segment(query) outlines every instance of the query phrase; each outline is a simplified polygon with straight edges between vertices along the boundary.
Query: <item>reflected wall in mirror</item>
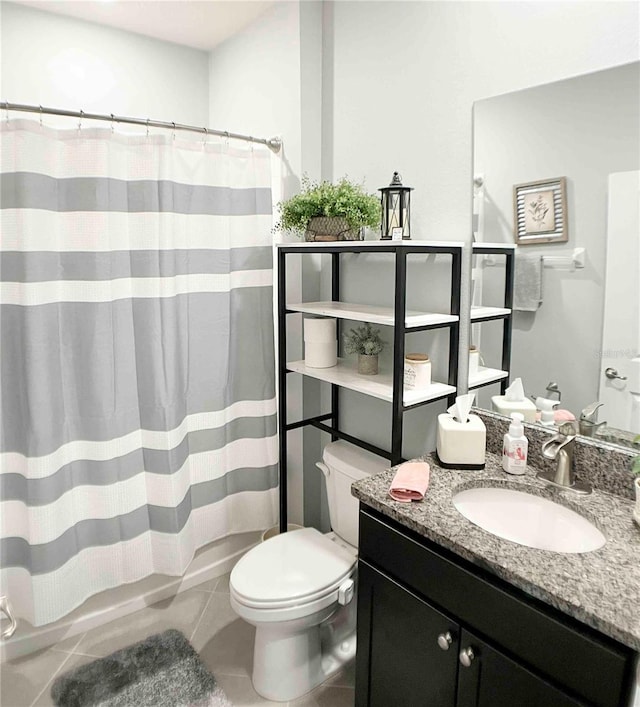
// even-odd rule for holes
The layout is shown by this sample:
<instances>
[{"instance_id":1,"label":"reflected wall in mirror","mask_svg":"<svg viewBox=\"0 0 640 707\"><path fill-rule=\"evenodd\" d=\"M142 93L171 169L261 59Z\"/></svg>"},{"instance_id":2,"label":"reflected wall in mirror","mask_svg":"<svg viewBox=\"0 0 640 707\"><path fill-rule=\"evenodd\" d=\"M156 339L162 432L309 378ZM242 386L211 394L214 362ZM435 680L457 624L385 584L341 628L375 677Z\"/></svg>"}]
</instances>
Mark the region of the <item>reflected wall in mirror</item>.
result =
<instances>
[{"instance_id":1,"label":"reflected wall in mirror","mask_svg":"<svg viewBox=\"0 0 640 707\"><path fill-rule=\"evenodd\" d=\"M518 246L516 254L516 290L523 302L514 307L510 381L521 376L527 396L559 397L546 388L554 383L561 396L560 406L577 417L593 403L602 403L596 422L605 424L582 429L604 440L631 443L640 426L640 62L630 64L480 101L474 104L474 237L476 241L513 243L514 222L513 185L566 176L566 206L568 214L568 242ZM494 305L501 300L505 269L500 259L474 255L472 304ZM471 343L477 345L489 367L500 360L501 333L487 324L472 324ZM496 386L478 389L478 407L491 409L491 396L500 393ZM584 249L584 268L572 260L576 248Z\"/></svg>"}]
</instances>

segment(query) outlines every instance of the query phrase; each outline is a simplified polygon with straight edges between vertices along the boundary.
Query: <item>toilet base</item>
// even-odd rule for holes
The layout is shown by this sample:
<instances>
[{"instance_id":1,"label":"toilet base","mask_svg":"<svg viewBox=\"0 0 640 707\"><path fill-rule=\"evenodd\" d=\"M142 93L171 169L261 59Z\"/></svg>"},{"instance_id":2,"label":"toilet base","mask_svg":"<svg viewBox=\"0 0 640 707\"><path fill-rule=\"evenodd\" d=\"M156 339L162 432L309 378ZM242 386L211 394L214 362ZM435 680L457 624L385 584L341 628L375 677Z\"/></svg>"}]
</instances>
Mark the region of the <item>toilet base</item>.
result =
<instances>
[{"instance_id":1,"label":"toilet base","mask_svg":"<svg viewBox=\"0 0 640 707\"><path fill-rule=\"evenodd\" d=\"M322 669L320 634L318 625L295 633L284 634L280 631L273 631L269 626L263 626L256 629L254 652L254 666L252 680L255 691L266 699L277 701L286 701L294 699L312 690L325 679Z\"/></svg>"},{"instance_id":2,"label":"toilet base","mask_svg":"<svg viewBox=\"0 0 640 707\"><path fill-rule=\"evenodd\" d=\"M283 631L282 626L265 624L256 625L252 682L256 692L266 699L283 702L296 699L311 691L343 667L347 662L355 657L355 601L350 606L342 608L328 621L296 631Z\"/></svg>"}]
</instances>

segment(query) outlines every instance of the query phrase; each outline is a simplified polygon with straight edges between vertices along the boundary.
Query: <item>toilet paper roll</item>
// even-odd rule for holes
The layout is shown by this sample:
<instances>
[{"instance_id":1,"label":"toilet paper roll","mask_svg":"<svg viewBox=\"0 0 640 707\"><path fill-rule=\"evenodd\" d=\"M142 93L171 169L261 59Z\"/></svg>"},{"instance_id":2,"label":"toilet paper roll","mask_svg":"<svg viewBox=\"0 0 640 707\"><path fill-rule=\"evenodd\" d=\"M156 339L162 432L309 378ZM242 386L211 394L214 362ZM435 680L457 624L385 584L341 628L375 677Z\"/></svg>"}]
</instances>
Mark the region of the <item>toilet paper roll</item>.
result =
<instances>
[{"instance_id":1,"label":"toilet paper roll","mask_svg":"<svg viewBox=\"0 0 640 707\"><path fill-rule=\"evenodd\" d=\"M304 318L304 338L305 342L310 342L327 343L336 341L336 318Z\"/></svg>"},{"instance_id":2,"label":"toilet paper roll","mask_svg":"<svg viewBox=\"0 0 640 707\"><path fill-rule=\"evenodd\" d=\"M334 340L330 342L323 342L305 341L305 363L308 367L317 368L328 368L337 365L337 342Z\"/></svg>"}]
</instances>

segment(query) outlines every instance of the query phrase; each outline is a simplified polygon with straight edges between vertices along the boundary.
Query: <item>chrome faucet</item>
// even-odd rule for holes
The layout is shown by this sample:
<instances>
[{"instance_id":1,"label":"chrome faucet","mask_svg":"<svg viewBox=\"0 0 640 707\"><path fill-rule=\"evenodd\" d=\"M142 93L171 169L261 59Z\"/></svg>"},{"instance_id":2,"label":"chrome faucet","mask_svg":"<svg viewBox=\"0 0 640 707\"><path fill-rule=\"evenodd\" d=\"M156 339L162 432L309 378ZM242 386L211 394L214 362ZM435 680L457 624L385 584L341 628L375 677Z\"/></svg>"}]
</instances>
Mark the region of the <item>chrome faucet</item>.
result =
<instances>
[{"instance_id":1,"label":"chrome faucet","mask_svg":"<svg viewBox=\"0 0 640 707\"><path fill-rule=\"evenodd\" d=\"M579 421L579 431L581 435L588 436L594 436L594 433L601 427L606 424L606 421L596 422L598 414L598 409L604 405L596 401L583 409L580 414Z\"/></svg>"},{"instance_id":2,"label":"chrome faucet","mask_svg":"<svg viewBox=\"0 0 640 707\"><path fill-rule=\"evenodd\" d=\"M537 473L537 477L549 484L564 490L570 490L582 494L590 494L592 489L589 485L576 481L574 466L574 454L576 430L572 422L565 422L559 427L558 434L542 445L542 454L545 458L557 461L555 471Z\"/></svg>"}]
</instances>

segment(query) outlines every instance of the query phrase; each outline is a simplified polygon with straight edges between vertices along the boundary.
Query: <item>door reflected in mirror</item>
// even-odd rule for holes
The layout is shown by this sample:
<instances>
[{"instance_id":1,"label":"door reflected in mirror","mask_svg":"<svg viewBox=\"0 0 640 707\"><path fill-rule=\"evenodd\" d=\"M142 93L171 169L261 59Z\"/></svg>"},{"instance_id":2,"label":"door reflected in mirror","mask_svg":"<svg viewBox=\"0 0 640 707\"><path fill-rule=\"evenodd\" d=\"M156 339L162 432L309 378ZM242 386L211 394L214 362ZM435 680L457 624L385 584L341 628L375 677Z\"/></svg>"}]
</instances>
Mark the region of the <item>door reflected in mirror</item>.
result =
<instances>
[{"instance_id":1,"label":"door reflected in mirror","mask_svg":"<svg viewBox=\"0 0 640 707\"><path fill-rule=\"evenodd\" d=\"M513 194L520 185L563 181L566 190L562 213L550 190L543 193L541 204L567 222L566 242L521 243L516 250L510 381L522 378L526 398L552 402L536 404L546 409L545 418L574 418L583 435L632 445L640 426L640 61L622 66L476 102L473 111L474 137L474 238L476 242L514 243L514 233L526 228L523 206ZM474 256L472 305L499 306L504 294L504 259L478 254ZM485 365L500 368L502 340L501 322L482 322L471 326L471 344L477 347ZM491 398L501 393L496 384L477 389L477 406L495 410Z\"/></svg>"}]
</instances>

